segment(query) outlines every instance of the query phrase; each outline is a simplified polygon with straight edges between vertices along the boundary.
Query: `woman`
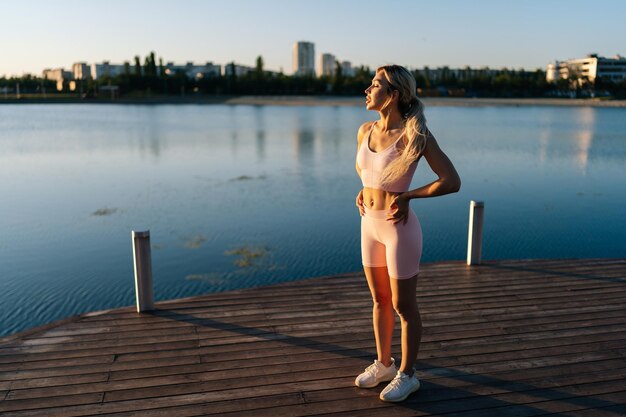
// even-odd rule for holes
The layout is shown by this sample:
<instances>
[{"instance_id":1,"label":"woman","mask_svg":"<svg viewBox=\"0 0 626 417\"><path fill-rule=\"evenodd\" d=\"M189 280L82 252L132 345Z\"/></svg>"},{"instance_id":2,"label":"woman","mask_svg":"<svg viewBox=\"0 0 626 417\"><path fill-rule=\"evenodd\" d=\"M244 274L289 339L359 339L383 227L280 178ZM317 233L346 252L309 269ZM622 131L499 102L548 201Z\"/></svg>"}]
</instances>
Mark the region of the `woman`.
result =
<instances>
[{"instance_id":1,"label":"woman","mask_svg":"<svg viewBox=\"0 0 626 417\"><path fill-rule=\"evenodd\" d=\"M366 90L366 108L378 112L380 117L377 121L363 123L358 132L358 147L356 169L363 182L363 188L355 199L361 217L361 242L363 267L373 299L373 323L378 359L356 378L355 384L360 387L372 388L384 381L391 381L380 395L382 401L402 401L419 389L420 384L414 369L421 337L422 325L416 299L416 286L422 247L422 235L419 221L409 206L410 199L431 197L457 192L460 187L460 179L452 163L439 147L435 139L427 128L422 104L416 95L416 84L413 76L405 67L390 65L378 68L371 84ZM409 187L418 162L423 155L438 178L435 182L409 191ZM394 310L400 316L401 330L402 362L398 368L391 356L391 344L395 321Z\"/></svg>"}]
</instances>

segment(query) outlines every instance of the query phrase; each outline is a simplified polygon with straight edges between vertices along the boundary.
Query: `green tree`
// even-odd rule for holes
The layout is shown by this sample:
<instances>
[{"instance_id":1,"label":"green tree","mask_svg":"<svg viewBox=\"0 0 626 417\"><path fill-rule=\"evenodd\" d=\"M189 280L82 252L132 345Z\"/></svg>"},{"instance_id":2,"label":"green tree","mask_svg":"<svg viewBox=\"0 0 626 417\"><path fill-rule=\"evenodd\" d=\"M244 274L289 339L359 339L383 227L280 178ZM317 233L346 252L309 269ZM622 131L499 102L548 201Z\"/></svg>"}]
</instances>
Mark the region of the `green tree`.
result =
<instances>
[{"instance_id":1,"label":"green tree","mask_svg":"<svg viewBox=\"0 0 626 417\"><path fill-rule=\"evenodd\" d=\"M156 74L156 66L154 52L152 52L147 56L145 57L144 64L144 69L143 73L144 75L149 77L157 75Z\"/></svg>"},{"instance_id":2,"label":"green tree","mask_svg":"<svg viewBox=\"0 0 626 417\"><path fill-rule=\"evenodd\" d=\"M333 79L333 93L337 94L341 94L343 89L344 81L343 71L341 65L337 60L335 63L335 73Z\"/></svg>"},{"instance_id":3,"label":"green tree","mask_svg":"<svg viewBox=\"0 0 626 417\"><path fill-rule=\"evenodd\" d=\"M149 70L148 74L151 76L156 76L157 74L157 70L155 52L152 51L149 55Z\"/></svg>"},{"instance_id":4,"label":"green tree","mask_svg":"<svg viewBox=\"0 0 626 417\"><path fill-rule=\"evenodd\" d=\"M262 77L264 69L264 62L262 56L258 56L256 60L256 66L255 70L258 76Z\"/></svg>"},{"instance_id":5,"label":"green tree","mask_svg":"<svg viewBox=\"0 0 626 417\"><path fill-rule=\"evenodd\" d=\"M139 54L134 57L134 75L139 77L140 75L141 77L141 66Z\"/></svg>"}]
</instances>

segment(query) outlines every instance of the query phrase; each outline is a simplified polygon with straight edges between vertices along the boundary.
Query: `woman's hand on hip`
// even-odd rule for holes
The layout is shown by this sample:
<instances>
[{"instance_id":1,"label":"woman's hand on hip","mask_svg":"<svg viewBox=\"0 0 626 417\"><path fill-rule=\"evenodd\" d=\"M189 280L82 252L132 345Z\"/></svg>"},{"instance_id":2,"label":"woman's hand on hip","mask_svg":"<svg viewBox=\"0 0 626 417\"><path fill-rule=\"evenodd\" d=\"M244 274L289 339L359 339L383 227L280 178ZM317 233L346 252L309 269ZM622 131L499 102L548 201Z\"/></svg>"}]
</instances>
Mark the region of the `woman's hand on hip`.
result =
<instances>
[{"instance_id":1,"label":"woman's hand on hip","mask_svg":"<svg viewBox=\"0 0 626 417\"><path fill-rule=\"evenodd\" d=\"M360 215L363 216L364 216L363 197L363 189L362 191L361 189L356 198L356 205L359 210Z\"/></svg>"},{"instance_id":2,"label":"woman's hand on hip","mask_svg":"<svg viewBox=\"0 0 626 417\"><path fill-rule=\"evenodd\" d=\"M409 204L410 199L403 194L399 194L394 197L390 206L391 210L390 217L387 218L388 221L393 221L394 224L401 222L406 225L408 219L410 207Z\"/></svg>"}]
</instances>

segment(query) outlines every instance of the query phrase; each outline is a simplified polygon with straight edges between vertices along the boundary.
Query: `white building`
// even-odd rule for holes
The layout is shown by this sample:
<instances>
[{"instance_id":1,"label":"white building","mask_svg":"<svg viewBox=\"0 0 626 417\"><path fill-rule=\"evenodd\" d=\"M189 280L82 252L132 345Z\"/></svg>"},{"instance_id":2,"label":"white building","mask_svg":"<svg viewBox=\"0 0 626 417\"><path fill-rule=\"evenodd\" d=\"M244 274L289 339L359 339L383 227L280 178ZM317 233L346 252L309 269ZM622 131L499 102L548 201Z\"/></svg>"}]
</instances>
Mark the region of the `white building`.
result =
<instances>
[{"instance_id":1,"label":"white building","mask_svg":"<svg viewBox=\"0 0 626 417\"><path fill-rule=\"evenodd\" d=\"M548 83L552 83L556 82L559 77L559 62L557 61L554 63L548 64L546 71L546 80Z\"/></svg>"},{"instance_id":2,"label":"white building","mask_svg":"<svg viewBox=\"0 0 626 417\"><path fill-rule=\"evenodd\" d=\"M73 63L72 68L73 78L76 80L85 80L91 77L91 71L89 65L85 63L81 62L77 63Z\"/></svg>"},{"instance_id":3,"label":"white building","mask_svg":"<svg viewBox=\"0 0 626 417\"><path fill-rule=\"evenodd\" d=\"M188 78L197 79L208 77L216 77L220 75L221 71L221 65L214 65L211 61L203 65L197 65L192 62L188 62L183 65L177 65L172 62L168 62L164 67L164 71L166 75L173 75L178 72L184 73Z\"/></svg>"},{"instance_id":4,"label":"white building","mask_svg":"<svg viewBox=\"0 0 626 417\"><path fill-rule=\"evenodd\" d=\"M62 91L66 88L66 83L73 78L72 72L66 71L62 68L58 68L54 69L44 69L42 75L43 79L52 80L56 81L56 87L58 91Z\"/></svg>"},{"instance_id":5,"label":"white building","mask_svg":"<svg viewBox=\"0 0 626 417\"><path fill-rule=\"evenodd\" d=\"M595 54L589 54L586 58L573 59L549 64L547 68L546 81L551 82L555 82L559 79L569 79L576 80L581 85L586 83L590 83L594 84L597 79L619 83L626 80L626 58L619 55L610 58L600 57Z\"/></svg>"},{"instance_id":6,"label":"white building","mask_svg":"<svg viewBox=\"0 0 626 417\"><path fill-rule=\"evenodd\" d=\"M315 73L314 44L311 42L301 41L295 43L293 46L292 55L293 69L294 75L299 76L310 75L314 75Z\"/></svg>"},{"instance_id":7,"label":"white building","mask_svg":"<svg viewBox=\"0 0 626 417\"><path fill-rule=\"evenodd\" d=\"M336 57L329 53L321 54L317 73L319 77L324 76L331 76L334 74L336 65Z\"/></svg>"},{"instance_id":8,"label":"white building","mask_svg":"<svg viewBox=\"0 0 626 417\"><path fill-rule=\"evenodd\" d=\"M91 65L91 77L95 80L106 76L109 77L115 77L119 75L124 74L125 70L125 65L114 64L110 64L109 61L103 61L101 64L95 63Z\"/></svg>"}]
</instances>

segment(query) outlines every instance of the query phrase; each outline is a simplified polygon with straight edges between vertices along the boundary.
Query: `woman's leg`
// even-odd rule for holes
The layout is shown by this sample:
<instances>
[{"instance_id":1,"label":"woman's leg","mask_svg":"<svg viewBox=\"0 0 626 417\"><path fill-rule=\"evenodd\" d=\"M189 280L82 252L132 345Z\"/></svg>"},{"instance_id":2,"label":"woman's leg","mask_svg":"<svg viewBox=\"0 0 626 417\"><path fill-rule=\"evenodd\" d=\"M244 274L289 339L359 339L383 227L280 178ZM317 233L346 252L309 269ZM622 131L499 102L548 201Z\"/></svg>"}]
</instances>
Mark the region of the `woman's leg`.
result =
<instances>
[{"instance_id":1,"label":"woman's leg","mask_svg":"<svg viewBox=\"0 0 626 417\"><path fill-rule=\"evenodd\" d=\"M391 348L393 332L395 324L395 319L392 301L392 292L387 267L364 267L366 277L373 299L373 324L377 350L378 360L386 366L391 366Z\"/></svg>"},{"instance_id":2,"label":"woman's leg","mask_svg":"<svg viewBox=\"0 0 626 417\"><path fill-rule=\"evenodd\" d=\"M408 375L412 375L413 371L413 367L417 358L422 332L422 324L417 302L416 297L416 293L417 275L408 279L391 279L390 284L392 296L393 307L400 317L401 321L402 362L399 370Z\"/></svg>"}]
</instances>

